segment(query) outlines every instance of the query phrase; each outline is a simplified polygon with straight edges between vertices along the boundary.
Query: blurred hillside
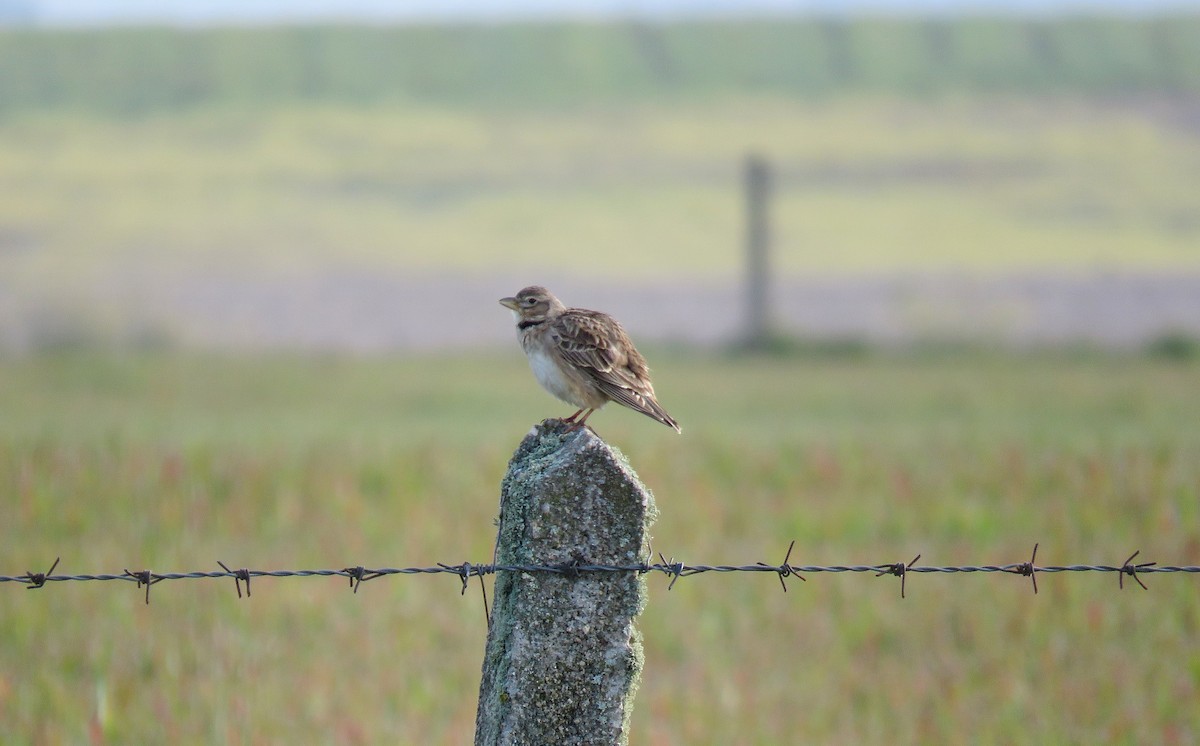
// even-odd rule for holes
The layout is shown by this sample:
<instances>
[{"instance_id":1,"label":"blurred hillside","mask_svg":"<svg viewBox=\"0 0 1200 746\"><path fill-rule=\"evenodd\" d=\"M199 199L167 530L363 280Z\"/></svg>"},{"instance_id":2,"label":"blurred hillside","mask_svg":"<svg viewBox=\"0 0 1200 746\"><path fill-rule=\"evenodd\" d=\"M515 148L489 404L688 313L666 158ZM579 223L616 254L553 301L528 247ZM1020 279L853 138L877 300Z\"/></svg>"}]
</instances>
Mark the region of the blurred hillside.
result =
<instances>
[{"instance_id":1,"label":"blurred hillside","mask_svg":"<svg viewBox=\"0 0 1200 746\"><path fill-rule=\"evenodd\" d=\"M773 206L778 320L786 332L899 343L943 337L1004 343L1091 342L1129 347L1171 332L1200 336L1200 219L1200 14L1138 18L783 19L712 22L58 30L8 29L0 37L0 349L25 350L99 344L380 350L508 343L511 325L494 300L532 282L548 283L573 304L615 309L639 336L711 344L735 335L741 318L741 160L748 151L763 154L778 176Z\"/></svg>"},{"instance_id":2,"label":"blurred hillside","mask_svg":"<svg viewBox=\"0 0 1200 746\"><path fill-rule=\"evenodd\" d=\"M1021 18L762 20L670 23L618 22L601 24L553 23L484 25L330 26L198 29L132 28L79 31L6 30L0 34L0 113L37 109L80 109L127 115L211 105L273 105L421 103L443 106L563 107L641 101L689 101L728 94L800 97L881 93L901 96L947 94L1123 95L1149 92L1188 96L1200 93L1200 15L1168 15L1141 19L1080 17L1027 20Z\"/></svg>"}]
</instances>

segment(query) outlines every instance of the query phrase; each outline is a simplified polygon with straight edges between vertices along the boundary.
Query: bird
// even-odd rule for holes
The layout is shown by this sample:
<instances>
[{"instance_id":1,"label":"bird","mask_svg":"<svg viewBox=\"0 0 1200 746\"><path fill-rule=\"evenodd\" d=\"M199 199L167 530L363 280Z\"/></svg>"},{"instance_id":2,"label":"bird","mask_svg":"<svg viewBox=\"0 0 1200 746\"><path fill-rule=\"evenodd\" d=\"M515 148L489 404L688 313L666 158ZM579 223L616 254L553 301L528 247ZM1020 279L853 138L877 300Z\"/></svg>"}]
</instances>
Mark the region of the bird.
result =
<instances>
[{"instance_id":1,"label":"bird","mask_svg":"<svg viewBox=\"0 0 1200 746\"><path fill-rule=\"evenodd\" d=\"M517 335L535 376L543 388L561 400L580 409L563 421L576 428L583 427L590 415L610 401L614 401L681 432L680 426L656 400L647 363L616 319L602 312L566 306L546 288L537 285L524 288L514 296L502 298L498 302L512 311L516 321Z\"/></svg>"}]
</instances>

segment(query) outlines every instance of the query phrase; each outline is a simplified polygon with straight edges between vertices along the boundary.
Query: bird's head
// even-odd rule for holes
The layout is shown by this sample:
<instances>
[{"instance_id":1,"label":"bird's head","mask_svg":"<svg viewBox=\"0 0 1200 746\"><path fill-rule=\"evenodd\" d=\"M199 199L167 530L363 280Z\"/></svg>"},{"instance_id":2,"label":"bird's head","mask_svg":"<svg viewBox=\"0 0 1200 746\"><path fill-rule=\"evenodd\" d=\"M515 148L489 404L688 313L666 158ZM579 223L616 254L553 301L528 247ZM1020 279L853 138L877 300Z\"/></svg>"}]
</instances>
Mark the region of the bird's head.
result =
<instances>
[{"instance_id":1,"label":"bird's head","mask_svg":"<svg viewBox=\"0 0 1200 746\"><path fill-rule=\"evenodd\" d=\"M531 286L523 289L514 296L500 299L500 304L512 310L518 323L534 324L542 322L565 310L565 306L549 291L545 288L540 286Z\"/></svg>"}]
</instances>

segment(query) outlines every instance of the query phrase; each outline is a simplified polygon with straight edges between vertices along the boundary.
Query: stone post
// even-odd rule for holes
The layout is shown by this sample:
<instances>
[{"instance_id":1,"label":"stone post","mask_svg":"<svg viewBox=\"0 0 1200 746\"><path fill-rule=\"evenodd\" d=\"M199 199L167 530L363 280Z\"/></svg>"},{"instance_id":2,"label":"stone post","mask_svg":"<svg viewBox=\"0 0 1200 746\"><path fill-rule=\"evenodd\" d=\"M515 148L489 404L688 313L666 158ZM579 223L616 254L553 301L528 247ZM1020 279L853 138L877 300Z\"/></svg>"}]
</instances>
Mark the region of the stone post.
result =
<instances>
[{"instance_id":1,"label":"stone post","mask_svg":"<svg viewBox=\"0 0 1200 746\"><path fill-rule=\"evenodd\" d=\"M496 576L493 610L482 670L475 738L476 746L627 744L630 714L643 663L642 639L633 622L646 603L645 577L635 571L554 573L499 571ZM657 513L652 497L621 455L588 429L571 430L558 420L547 420L527 434L512 458L501 487L497 565L556 565L563 563L602 565L636 565L645 561L649 550L649 528Z\"/></svg>"}]
</instances>

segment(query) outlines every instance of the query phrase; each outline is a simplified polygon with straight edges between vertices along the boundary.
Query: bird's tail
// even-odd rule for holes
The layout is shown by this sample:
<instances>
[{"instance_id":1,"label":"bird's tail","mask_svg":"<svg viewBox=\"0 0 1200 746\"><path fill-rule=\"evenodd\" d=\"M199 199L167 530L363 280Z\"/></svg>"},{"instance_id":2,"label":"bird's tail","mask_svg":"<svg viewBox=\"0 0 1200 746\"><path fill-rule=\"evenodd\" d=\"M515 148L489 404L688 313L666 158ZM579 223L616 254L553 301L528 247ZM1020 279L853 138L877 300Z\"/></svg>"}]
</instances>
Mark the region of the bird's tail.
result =
<instances>
[{"instance_id":1,"label":"bird's tail","mask_svg":"<svg viewBox=\"0 0 1200 746\"><path fill-rule=\"evenodd\" d=\"M682 432L681 428L677 421L662 408L653 398L645 400L645 408L641 410L648 416L672 428L678 433Z\"/></svg>"}]
</instances>

